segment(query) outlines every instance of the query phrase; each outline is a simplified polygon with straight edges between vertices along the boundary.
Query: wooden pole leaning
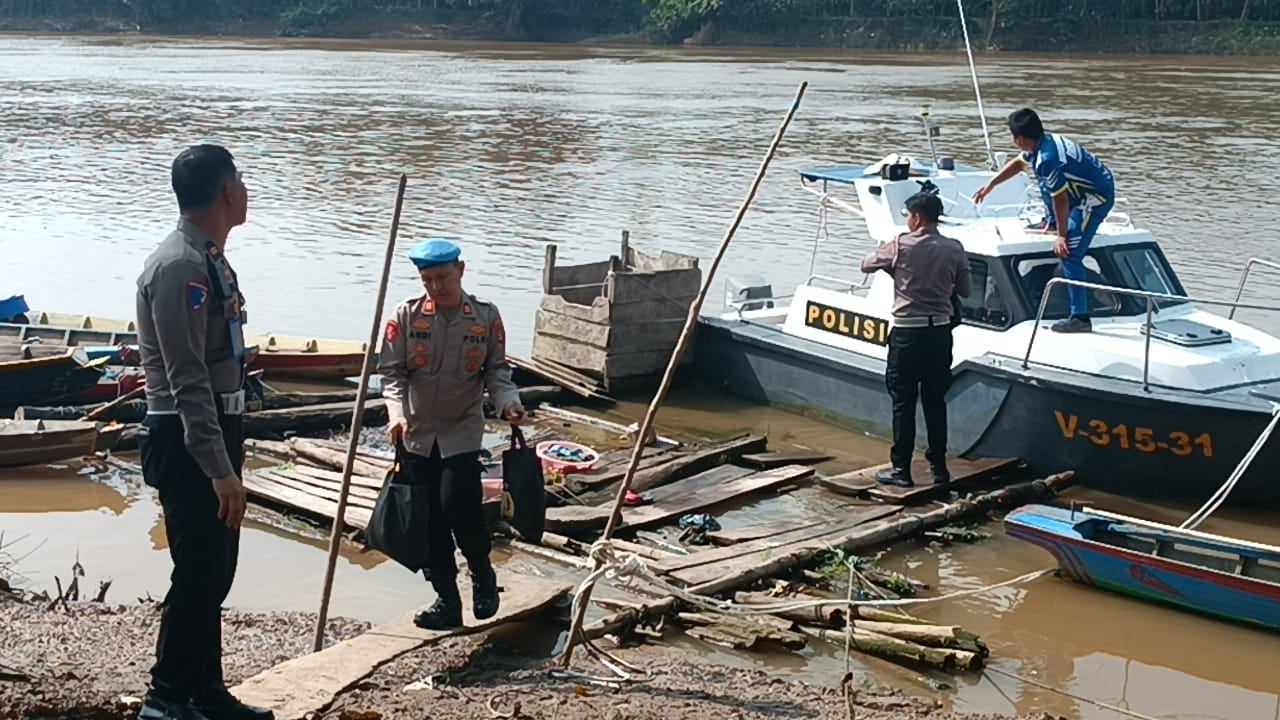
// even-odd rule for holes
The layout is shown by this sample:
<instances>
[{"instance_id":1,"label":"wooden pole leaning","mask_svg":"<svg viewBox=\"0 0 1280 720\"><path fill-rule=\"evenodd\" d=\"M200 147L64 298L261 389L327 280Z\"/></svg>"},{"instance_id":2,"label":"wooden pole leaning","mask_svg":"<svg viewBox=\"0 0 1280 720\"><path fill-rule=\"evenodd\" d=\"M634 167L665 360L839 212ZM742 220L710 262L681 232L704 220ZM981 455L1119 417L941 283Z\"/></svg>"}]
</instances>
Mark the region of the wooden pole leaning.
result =
<instances>
[{"instance_id":1,"label":"wooden pole leaning","mask_svg":"<svg viewBox=\"0 0 1280 720\"><path fill-rule=\"evenodd\" d=\"M700 311L720 263L755 196L771 161L792 119L797 111L808 82L802 82L799 87L786 115L779 126L754 178L747 195L737 212L721 243L698 294L690 305L685 324L670 358L663 377L642 421L628 466L617 492L613 508L601 539L609 540L619 523L626 494L630 489L642 455L646 439L652 430L657 413L664 401L681 359L694 332ZM563 666L569 667L576 642L581 636L582 626L592 589L589 585L583 591L585 596L578 604L578 610L572 621L563 659ZM593 559L592 573L599 569L599 559Z\"/></svg>"},{"instance_id":2,"label":"wooden pole leaning","mask_svg":"<svg viewBox=\"0 0 1280 720\"><path fill-rule=\"evenodd\" d=\"M401 173L399 181L394 211L368 343L366 347L358 390L353 411L350 440L347 448L337 508L332 526L327 564L315 633L313 651L318 652L322 650L330 600L337 559L341 542L343 525L363 420L368 384L374 365L374 357L382 329L382 312L387 292L390 270L395 251L407 180L406 174Z\"/></svg>"}]
</instances>

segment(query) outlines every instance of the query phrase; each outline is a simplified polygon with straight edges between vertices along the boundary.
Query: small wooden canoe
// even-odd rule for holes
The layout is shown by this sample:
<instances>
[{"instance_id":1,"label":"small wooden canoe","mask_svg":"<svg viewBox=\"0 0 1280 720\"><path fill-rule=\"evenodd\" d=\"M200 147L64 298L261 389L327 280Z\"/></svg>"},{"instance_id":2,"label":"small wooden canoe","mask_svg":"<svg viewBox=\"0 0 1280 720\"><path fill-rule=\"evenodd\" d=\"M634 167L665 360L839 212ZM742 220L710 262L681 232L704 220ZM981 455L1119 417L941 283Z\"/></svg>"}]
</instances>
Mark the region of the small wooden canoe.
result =
<instances>
[{"instance_id":1,"label":"small wooden canoe","mask_svg":"<svg viewBox=\"0 0 1280 720\"><path fill-rule=\"evenodd\" d=\"M110 449L120 438L125 426L118 424L107 425L95 422L43 420L22 420L0 419L0 467L10 467L41 464L71 459L93 454L98 451Z\"/></svg>"},{"instance_id":2,"label":"small wooden canoe","mask_svg":"<svg viewBox=\"0 0 1280 720\"><path fill-rule=\"evenodd\" d=\"M0 407L11 408L28 404L55 404L70 401L79 395L95 387L103 377L106 359L88 360L84 352L77 348L69 348L61 354L22 360L0 361Z\"/></svg>"},{"instance_id":3,"label":"small wooden canoe","mask_svg":"<svg viewBox=\"0 0 1280 720\"><path fill-rule=\"evenodd\" d=\"M1028 505L1008 513L1004 522L1008 535L1042 547L1055 557L1066 576L1081 583L1230 620L1280 631L1280 547L1194 531L1093 509L1067 509L1042 505Z\"/></svg>"},{"instance_id":4,"label":"small wooden canoe","mask_svg":"<svg viewBox=\"0 0 1280 720\"><path fill-rule=\"evenodd\" d=\"M360 374L367 344L360 342L267 334L263 335L246 335L246 345L257 346L257 355L248 363L252 369L264 369L267 378L340 378ZM25 343L38 336L43 343L73 346L115 347L122 345L137 346L136 324L132 321L38 311L30 313L31 325L0 323L0 338L8 338L10 342Z\"/></svg>"}]
</instances>

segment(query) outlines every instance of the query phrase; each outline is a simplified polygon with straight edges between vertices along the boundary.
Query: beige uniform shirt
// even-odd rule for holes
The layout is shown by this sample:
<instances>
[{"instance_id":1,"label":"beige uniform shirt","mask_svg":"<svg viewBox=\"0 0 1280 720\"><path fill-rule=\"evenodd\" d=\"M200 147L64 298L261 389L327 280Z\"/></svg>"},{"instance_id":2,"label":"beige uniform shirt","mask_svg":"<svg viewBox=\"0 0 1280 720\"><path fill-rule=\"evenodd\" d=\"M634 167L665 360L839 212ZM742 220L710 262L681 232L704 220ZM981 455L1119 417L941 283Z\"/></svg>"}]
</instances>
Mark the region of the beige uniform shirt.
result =
<instances>
[{"instance_id":1,"label":"beige uniform shirt","mask_svg":"<svg viewBox=\"0 0 1280 720\"><path fill-rule=\"evenodd\" d=\"M206 232L182 220L147 259L137 282L136 308L138 345L145 374L148 411L154 414L177 414L184 424L184 443L203 472L215 480L235 473L224 443L218 416L219 395L239 391L244 379L243 299L233 270Z\"/></svg>"},{"instance_id":2,"label":"beige uniform shirt","mask_svg":"<svg viewBox=\"0 0 1280 720\"><path fill-rule=\"evenodd\" d=\"M427 457L437 443L442 457L481 450L484 431L483 394L486 387L498 412L520 400L505 357L505 330L497 306L463 293L462 303L450 319L426 296L410 299L397 307L385 330L378 371L384 377L383 392L391 422L406 418L410 427L404 444L408 451Z\"/></svg>"},{"instance_id":3,"label":"beige uniform shirt","mask_svg":"<svg viewBox=\"0 0 1280 720\"><path fill-rule=\"evenodd\" d=\"M966 298L972 293L972 275L965 249L960 241L922 229L915 232L901 234L892 241L885 243L861 262L861 271L870 274L882 269L894 278L895 301L892 313L894 318L924 317L948 318L953 313L951 298L953 294Z\"/></svg>"}]
</instances>

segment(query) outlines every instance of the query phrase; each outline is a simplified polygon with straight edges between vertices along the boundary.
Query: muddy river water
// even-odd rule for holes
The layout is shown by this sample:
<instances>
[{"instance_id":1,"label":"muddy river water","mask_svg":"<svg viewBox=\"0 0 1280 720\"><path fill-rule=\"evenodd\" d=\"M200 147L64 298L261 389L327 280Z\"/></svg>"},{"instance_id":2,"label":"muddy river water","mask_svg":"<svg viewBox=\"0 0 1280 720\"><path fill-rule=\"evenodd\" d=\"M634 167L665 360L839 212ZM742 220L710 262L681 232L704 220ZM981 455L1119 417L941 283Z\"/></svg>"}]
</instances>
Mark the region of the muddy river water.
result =
<instances>
[{"instance_id":1,"label":"muddy river water","mask_svg":"<svg viewBox=\"0 0 1280 720\"><path fill-rule=\"evenodd\" d=\"M942 148L962 161L981 161L981 135L963 55L881 55L755 50L710 50L60 37L2 37L0 49L0 297L22 292L34 308L129 317L140 262L174 220L166 164L183 145L205 140L226 144L236 154L251 192L250 223L233 234L229 249L247 292L252 331L357 339L366 335L398 171L410 176L401 246L431 235L455 236L464 244L470 290L501 303L515 353L529 351L545 243L557 242L563 263L595 261L612 251L623 228L640 248L711 256L797 83L808 80L811 89L722 269L722 277L757 272L785 291L808 274L818 217L795 172L809 165L875 161L890 151L925 152L913 112L929 101L943 123ZM1263 59L1008 56L978 59L997 150L1010 150L998 119L1027 103L1104 158L1116 173L1124 210L1155 232L1189 292L1221 298L1233 292L1245 259L1277 247L1280 61ZM921 611L980 633L993 648L993 665L1078 694L1158 718L1280 719L1280 638L1046 579ZM72 464L0 473L0 532L30 587L51 588L79 557L88 587L112 577L109 598L121 601L165 592L169 563L155 496L130 476L92 479ZM317 604L326 543L312 531L263 514L249 524L231 604L248 610L311 609ZM677 395L661 420L671 428L769 431L772 446L802 445L833 452L835 470L883 462L884 446L814 423L694 390ZM982 586L1050 565L1048 554L1004 537L994 523L992 540L971 546L900 546L883 561L947 591ZM339 563L333 612L382 622L422 600L423 581L371 555L348 552ZM959 709L1111 719L1118 714L999 676L956 678L938 695ZM725 662L757 664L819 682L838 682L844 658L822 647L797 656L741 656L690 645ZM819 258L826 274L852 273L868 246L852 220L833 218ZM818 495L803 490L722 514L725 525L820 511ZM1278 544L1275 515L1231 510L1203 528ZM1078 490L1114 510L1179 522L1194 508L1137 504ZM859 668L928 693L915 673L861 658ZM393 277L392 301L415 293L415 274L401 261ZM1280 284L1262 277L1251 297L1280 302ZM1280 316L1245 316L1276 333ZM637 418L643 408L624 404L618 412Z\"/></svg>"}]
</instances>

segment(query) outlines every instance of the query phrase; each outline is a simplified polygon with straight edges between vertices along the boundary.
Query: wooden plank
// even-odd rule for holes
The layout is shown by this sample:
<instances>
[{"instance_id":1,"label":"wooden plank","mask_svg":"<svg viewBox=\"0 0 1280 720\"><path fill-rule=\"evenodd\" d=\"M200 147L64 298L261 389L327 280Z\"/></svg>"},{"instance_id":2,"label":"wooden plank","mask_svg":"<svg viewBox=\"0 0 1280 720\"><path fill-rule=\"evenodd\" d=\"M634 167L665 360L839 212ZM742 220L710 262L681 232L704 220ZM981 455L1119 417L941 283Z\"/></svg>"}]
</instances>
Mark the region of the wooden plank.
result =
<instances>
[{"instance_id":1,"label":"wooden plank","mask_svg":"<svg viewBox=\"0 0 1280 720\"><path fill-rule=\"evenodd\" d=\"M322 487L288 475L271 471L265 471L262 476L282 486L334 503L335 508L341 491L336 487ZM348 495L350 506L365 508L372 511L376 497L369 498L364 493L368 488L357 488L353 487Z\"/></svg>"},{"instance_id":2,"label":"wooden plank","mask_svg":"<svg viewBox=\"0 0 1280 720\"><path fill-rule=\"evenodd\" d=\"M536 357L555 357L558 362L583 372L588 372L613 379L625 377L659 374L667 367L674 345L667 349L647 351L615 353L611 351L579 343L575 341L539 333L534 339L533 352ZM687 365L693 361L692 342L679 362L681 366Z\"/></svg>"},{"instance_id":3,"label":"wooden plank","mask_svg":"<svg viewBox=\"0 0 1280 720\"><path fill-rule=\"evenodd\" d=\"M511 355L507 355L507 359L510 364L526 372L556 384L582 397L612 403L617 402L599 391L599 385L595 380L585 376L569 368L561 366L552 366L544 361L526 359Z\"/></svg>"},{"instance_id":4,"label":"wooden plank","mask_svg":"<svg viewBox=\"0 0 1280 720\"><path fill-rule=\"evenodd\" d=\"M650 494L657 496L652 504L623 509L621 526L632 528L653 524L732 499L809 476L813 473L812 467L792 466L755 473L731 466L724 466L662 487ZM591 529L602 527L607 522L611 505L591 507L576 506L548 509L547 514L547 528L555 531Z\"/></svg>"},{"instance_id":5,"label":"wooden plank","mask_svg":"<svg viewBox=\"0 0 1280 720\"><path fill-rule=\"evenodd\" d=\"M683 269L665 269L654 272L635 271L618 273L613 276L614 285L612 299L615 304L651 301L666 301L672 305L670 312L675 312L678 307L687 315L689 305L701 288L702 280L702 271L696 267Z\"/></svg>"},{"instance_id":6,"label":"wooden plank","mask_svg":"<svg viewBox=\"0 0 1280 720\"><path fill-rule=\"evenodd\" d=\"M707 537L713 544L724 547L767 538L832 522L828 519L799 523L794 520L784 520L764 523L708 533Z\"/></svg>"},{"instance_id":7,"label":"wooden plank","mask_svg":"<svg viewBox=\"0 0 1280 720\"><path fill-rule=\"evenodd\" d=\"M651 489L646 494L653 499L650 504L624 509L623 518L625 526L636 527L652 524L731 499L739 495L761 490L790 481L793 477L773 477L766 473L755 473L751 470L731 465L725 465L698 474L678 482Z\"/></svg>"},{"instance_id":8,"label":"wooden plank","mask_svg":"<svg viewBox=\"0 0 1280 720\"><path fill-rule=\"evenodd\" d=\"M946 493L965 484L987 479L1003 471L1011 469L1019 463L1018 459L985 459L973 461L958 459L948 459L948 466L952 476L952 482L938 485L933 482L928 463L922 459L916 459L912 465L912 476L916 487L908 488L878 484L866 491L870 497L894 504L908 504Z\"/></svg>"},{"instance_id":9,"label":"wooden plank","mask_svg":"<svg viewBox=\"0 0 1280 720\"><path fill-rule=\"evenodd\" d=\"M555 265L552 274L552 282L553 290L568 287L593 284L599 284L602 288L612 264L612 259L604 261L574 265Z\"/></svg>"},{"instance_id":10,"label":"wooden plank","mask_svg":"<svg viewBox=\"0 0 1280 720\"><path fill-rule=\"evenodd\" d=\"M661 484L660 480L669 475L671 482L720 465L734 462L744 454L763 451L767 445L766 438L749 435L728 441L701 447L694 450L669 456L670 461L655 465L642 471L638 470L633 481L633 488L639 492ZM625 466L616 472L594 476L586 474L571 476L581 481L581 488L596 489L620 482L625 474Z\"/></svg>"},{"instance_id":11,"label":"wooden plank","mask_svg":"<svg viewBox=\"0 0 1280 720\"><path fill-rule=\"evenodd\" d=\"M741 461L745 464L764 469L768 469L785 465L793 464L808 465L821 463L831 460L833 456L812 451L779 451L772 452L743 455Z\"/></svg>"},{"instance_id":12,"label":"wooden plank","mask_svg":"<svg viewBox=\"0 0 1280 720\"><path fill-rule=\"evenodd\" d=\"M337 512L337 503L288 487L258 473L251 472L244 475L243 481L247 491L252 496L267 500L314 517L331 521ZM371 514L369 510L360 507L348 506L344 519L344 524L362 531L368 526Z\"/></svg>"},{"instance_id":13,"label":"wooden plank","mask_svg":"<svg viewBox=\"0 0 1280 720\"><path fill-rule=\"evenodd\" d=\"M588 346L604 352L608 355L619 355L637 352L664 351L669 354L675 347L686 319L682 318L633 323L622 326L596 323L539 309L535 318L535 334L552 337L569 344ZM551 356L547 360L563 362L559 357Z\"/></svg>"},{"instance_id":14,"label":"wooden plank","mask_svg":"<svg viewBox=\"0 0 1280 720\"><path fill-rule=\"evenodd\" d=\"M325 481L299 473L295 474L276 470L262 471L266 477L281 484L316 496L336 503L340 493L340 483ZM348 490L352 504L372 509L380 491L369 487L363 487L353 483Z\"/></svg>"},{"instance_id":15,"label":"wooden plank","mask_svg":"<svg viewBox=\"0 0 1280 720\"><path fill-rule=\"evenodd\" d=\"M332 484L341 484L342 473L326 469L299 465L292 468L290 472ZM380 490L384 482L385 477L370 477L358 475L353 475L351 485Z\"/></svg>"},{"instance_id":16,"label":"wooden plank","mask_svg":"<svg viewBox=\"0 0 1280 720\"><path fill-rule=\"evenodd\" d=\"M891 469L891 465L887 463L832 476L818 478L818 485L835 493L847 495L864 495L875 489L881 492L875 493L889 503L907 497L915 498L911 492L928 488L930 493L938 491L933 485L929 465L923 458L915 458L912 467L912 473L916 488L912 489L883 486L876 481L878 473ZM983 479L997 473L1013 468L1019 461L1015 459L984 459L971 461L957 458L950 458L947 463L955 483Z\"/></svg>"},{"instance_id":17,"label":"wooden plank","mask_svg":"<svg viewBox=\"0 0 1280 720\"><path fill-rule=\"evenodd\" d=\"M544 262L544 266L542 279L543 291L546 294L552 294L554 287L554 276L556 264L557 251L557 247L554 243L550 243L545 247Z\"/></svg>"},{"instance_id":18,"label":"wooden plank","mask_svg":"<svg viewBox=\"0 0 1280 720\"><path fill-rule=\"evenodd\" d=\"M324 711L337 696L386 663L404 654L449 636L475 633L541 612L562 600L572 588L567 584L514 573L498 568L498 578L502 593L502 605L497 615L485 621L475 621L469 601L464 603L464 628L452 631L430 631L417 628L412 621L415 610L394 621L315 653L284 662L249 679L232 689L232 693L243 702L271 708L278 720L300 720L310 714Z\"/></svg>"},{"instance_id":19,"label":"wooden plank","mask_svg":"<svg viewBox=\"0 0 1280 720\"><path fill-rule=\"evenodd\" d=\"M592 415L581 413L550 405L544 404L534 411L535 415L541 414L568 422L581 424L605 430L621 436L628 436L630 432L628 427L621 424ZM684 444L675 439L657 435L655 439L657 444L670 448L679 448Z\"/></svg>"},{"instance_id":20,"label":"wooden plank","mask_svg":"<svg viewBox=\"0 0 1280 720\"><path fill-rule=\"evenodd\" d=\"M852 496L861 496L876 485L876 474L882 470L889 469L892 465L885 464L829 476L819 476L816 481L820 487L838 494Z\"/></svg>"},{"instance_id":21,"label":"wooden plank","mask_svg":"<svg viewBox=\"0 0 1280 720\"><path fill-rule=\"evenodd\" d=\"M845 532L859 525L900 513L901 508L894 506L869 506L856 509L849 513L814 524L735 545L700 551L687 556L665 560L650 567L658 572L671 573L701 566L716 565L742 557L752 556L778 547L819 537L836 532Z\"/></svg>"},{"instance_id":22,"label":"wooden plank","mask_svg":"<svg viewBox=\"0 0 1280 720\"><path fill-rule=\"evenodd\" d=\"M660 320L681 320L687 317L688 303L682 308L665 299L634 302L609 304L605 298L597 296L593 302L588 298L586 303L575 303L569 292L562 295L543 295L540 309L586 321L623 327L636 323ZM593 291L587 291L587 295L593 295Z\"/></svg>"}]
</instances>

